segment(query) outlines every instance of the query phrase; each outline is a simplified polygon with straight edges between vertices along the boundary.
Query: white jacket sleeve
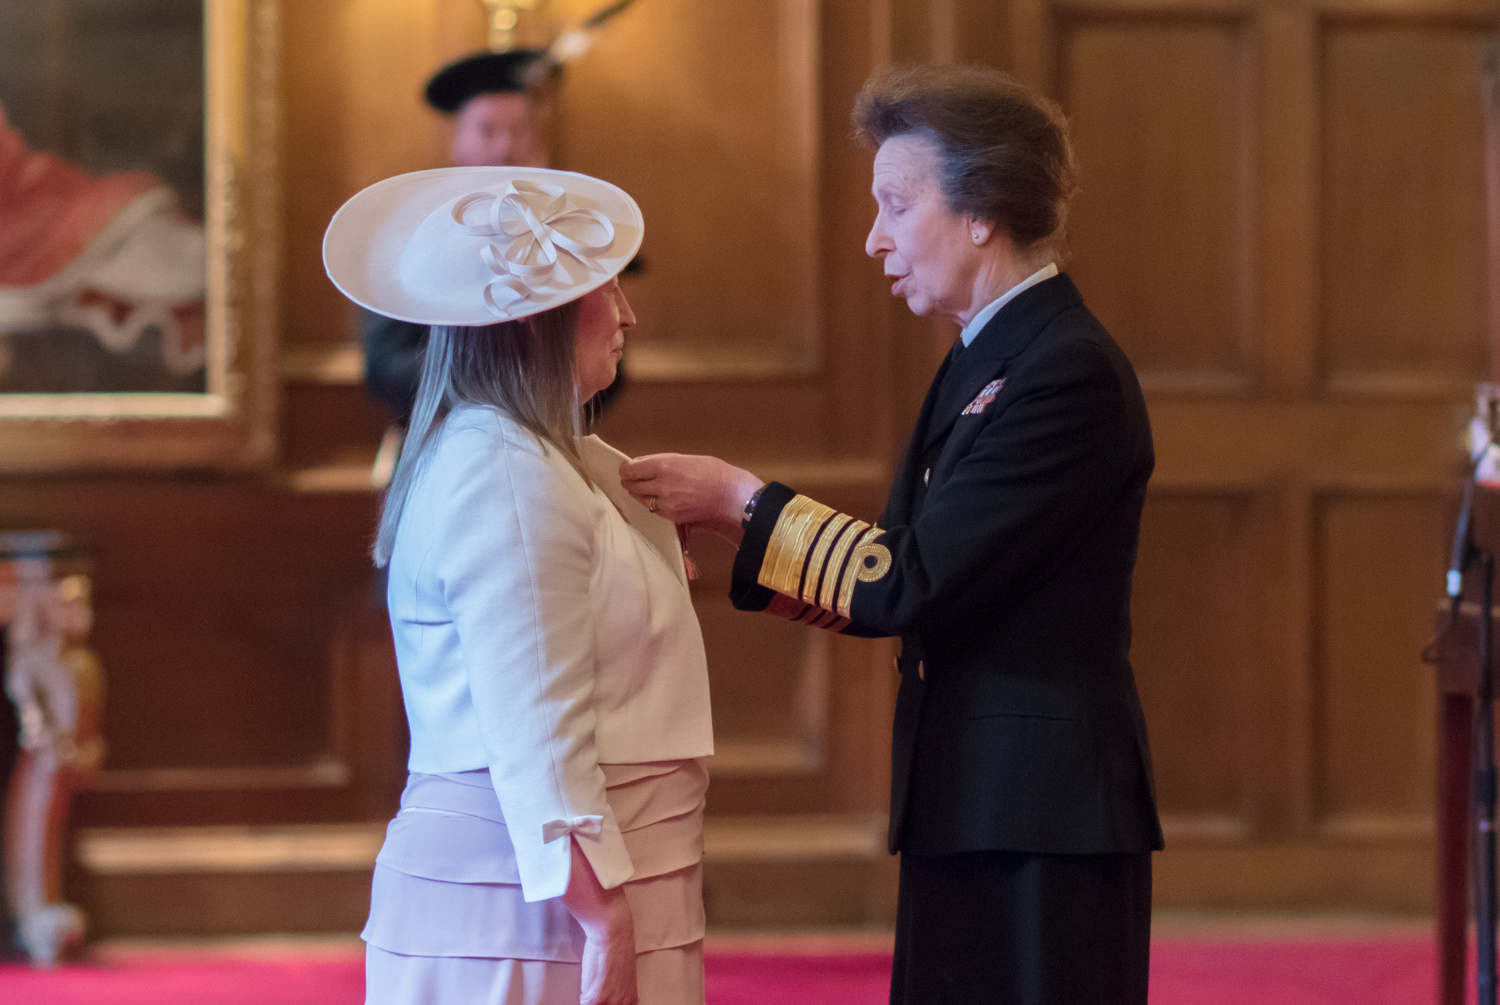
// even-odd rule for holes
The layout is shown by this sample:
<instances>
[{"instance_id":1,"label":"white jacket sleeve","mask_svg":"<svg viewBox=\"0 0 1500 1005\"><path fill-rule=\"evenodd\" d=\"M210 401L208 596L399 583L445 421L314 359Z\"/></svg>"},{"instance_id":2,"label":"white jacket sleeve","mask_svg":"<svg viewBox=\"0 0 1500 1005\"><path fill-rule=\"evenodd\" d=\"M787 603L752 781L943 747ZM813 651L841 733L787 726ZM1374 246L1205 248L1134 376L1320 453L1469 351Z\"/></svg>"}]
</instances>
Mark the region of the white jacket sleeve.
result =
<instances>
[{"instance_id":1,"label":"white jacket sleeve","mask_svg":"<svg viewBox=\"0 0 1500 1005\"><path fill-rule=\"evenodd\" d=\"M456 629L492 779L513 843L525 901L559 897L568 886L570 867L570 835L576 836L600 883L610 889L632 876L633 867L608 802L595 748L595 641L590 593L597 528L582 482L574 482L555 451L549 459L530 436L499 420L494 427L453 430L438 450L451 478L443 478L450 492L441 509L430 561Z\"/></svg>"}]
</instances>

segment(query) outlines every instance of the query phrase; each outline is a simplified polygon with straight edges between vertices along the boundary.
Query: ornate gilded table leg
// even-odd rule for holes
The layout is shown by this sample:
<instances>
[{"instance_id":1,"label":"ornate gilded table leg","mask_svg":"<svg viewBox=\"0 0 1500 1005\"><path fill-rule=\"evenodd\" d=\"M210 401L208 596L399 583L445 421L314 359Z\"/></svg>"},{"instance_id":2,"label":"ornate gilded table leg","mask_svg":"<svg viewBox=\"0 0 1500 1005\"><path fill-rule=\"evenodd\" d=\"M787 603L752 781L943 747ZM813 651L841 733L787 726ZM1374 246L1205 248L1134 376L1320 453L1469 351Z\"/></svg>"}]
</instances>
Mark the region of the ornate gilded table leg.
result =
<instances>
[{"instance_id":1,"label":"ornate gilded table leg","mask_svg":"<svg viewBox=\"0 0 1500 1005\"><path fill-rule=\"evenodd\" d=\"M87 558L74 542L59 534L0 534L0 621L6 625L5 692L19 711L21 749L10 784L5 823L5 885L21 948L39 966L53 966L68 947L82 939L85 919L76 908L62 901L67 816L73 790L85 774L97 768L103 754L100 727L102 676L98 661L86 646L91 619Z\"/></svg>"}]
</instances>

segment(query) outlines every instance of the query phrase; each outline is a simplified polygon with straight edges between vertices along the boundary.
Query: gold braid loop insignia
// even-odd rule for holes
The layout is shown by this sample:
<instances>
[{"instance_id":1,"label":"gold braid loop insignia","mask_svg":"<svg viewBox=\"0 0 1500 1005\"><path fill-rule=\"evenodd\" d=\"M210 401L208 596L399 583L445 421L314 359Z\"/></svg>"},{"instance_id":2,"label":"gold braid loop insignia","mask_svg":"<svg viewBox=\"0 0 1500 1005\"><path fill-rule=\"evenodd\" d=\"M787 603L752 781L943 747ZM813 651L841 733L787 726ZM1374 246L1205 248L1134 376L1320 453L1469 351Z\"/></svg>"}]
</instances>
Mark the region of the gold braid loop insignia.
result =
<instances>
[{"instance_id":1,"label":"gold braid loop insignia","mask_svg":"<svg viewBox=\"0 0 1500 1005\"><path fill-rule=\"evenodd\" d=\"M876 582L888 573L892 564L892 556L888 548L883 545L871 542L861 545L853 555L858 581L865 583Z\"/></svg>"},{"instance_id":2,"label":"gold braid loop insignia","mask_svg":"<svg viewBox=\"0 0 1500 1005\"><path fill-rule=\"evenodd\" d=\"M874 541L884 530L836 511L799 494L784 506L771 533L757 581L786 599L774 601L769 609L780 616L838 631L849 622L855 583L873 583L888 574L893 561L889 548Z\"/></svg>"},{"instance_id":3,"label":"gold braid loop insignia","mask_svg":"<svg viewBox=\"0 0 1500 1005\"><path fill-rule=\"evenodd\" d=\"M874 544L874 540L884 532L879 526L870 526L863 534L858 543L853 549L848 562L842 573L836 608L840 616L850 619L854 588L857 582L871 582L885 574L890 565L890 554L888 549L881 545ZM882 553L885 557L885 562L877 575L869 576L865 564L865 559L874 554L878 565Z\"/></svg>"}]
</instances>

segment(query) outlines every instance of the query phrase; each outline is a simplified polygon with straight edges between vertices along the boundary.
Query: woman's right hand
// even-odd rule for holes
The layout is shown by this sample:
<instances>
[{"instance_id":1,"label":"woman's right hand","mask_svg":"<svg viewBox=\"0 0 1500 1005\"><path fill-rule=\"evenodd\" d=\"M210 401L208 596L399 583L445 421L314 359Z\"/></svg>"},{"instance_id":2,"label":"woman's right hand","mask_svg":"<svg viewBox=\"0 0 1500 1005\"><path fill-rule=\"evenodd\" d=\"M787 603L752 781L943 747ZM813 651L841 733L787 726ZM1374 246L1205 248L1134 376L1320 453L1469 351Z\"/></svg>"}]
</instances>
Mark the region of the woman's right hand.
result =
<instances>
[{"instance_id":1,"label":"woman's right hand","mask_svg":"<svg viewBox=\"0 0 1500 1005\"><path fill-rule=\"evenodd\" d=\"M569 885L563 895L563 903L584 931L586 941L582 961L580 1005L637 1005L635 940L632 915L623 888L603 889L575 836L572 841Z\"/></svg>"}]
</instances>

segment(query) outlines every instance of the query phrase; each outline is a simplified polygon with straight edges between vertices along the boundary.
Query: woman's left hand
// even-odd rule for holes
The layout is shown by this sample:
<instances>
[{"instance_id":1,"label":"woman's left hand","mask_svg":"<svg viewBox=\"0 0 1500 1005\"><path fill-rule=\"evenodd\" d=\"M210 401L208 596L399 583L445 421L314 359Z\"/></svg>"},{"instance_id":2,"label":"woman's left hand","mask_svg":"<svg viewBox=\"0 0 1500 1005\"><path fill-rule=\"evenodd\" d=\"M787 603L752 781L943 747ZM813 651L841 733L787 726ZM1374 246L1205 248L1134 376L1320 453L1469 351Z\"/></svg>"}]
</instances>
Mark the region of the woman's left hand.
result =
<instances>
[{"instance_id":1,"label":"woman's left hand","mask_svg":"<svg viewBox=\"0 0 1500 1005\"><path fill-rule=\"evenodd\" d=\"M730 540L737 545L741 536L741 518L746 501L765 483L752 473L711 456L664 453L643 456L624 462L620 469L622 484L635 498L658 514L678 524L700 526Z\"/></svg>"},{"instance_id":2,"label":"woman's left hand","mask_svg":"<svg viewBox=\"0 0 1500 1005\"><path fill-rule=\"evenodd\" d=\"M639 1005L636 982L636 951L632 912L623 887L603 888L575 836L571 838L569 884L562 897L563 904L585 933L585 943L581 964L580 1005Z\"/></svg>"}]
</instances>

